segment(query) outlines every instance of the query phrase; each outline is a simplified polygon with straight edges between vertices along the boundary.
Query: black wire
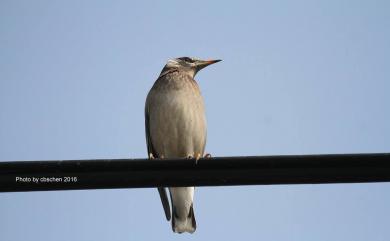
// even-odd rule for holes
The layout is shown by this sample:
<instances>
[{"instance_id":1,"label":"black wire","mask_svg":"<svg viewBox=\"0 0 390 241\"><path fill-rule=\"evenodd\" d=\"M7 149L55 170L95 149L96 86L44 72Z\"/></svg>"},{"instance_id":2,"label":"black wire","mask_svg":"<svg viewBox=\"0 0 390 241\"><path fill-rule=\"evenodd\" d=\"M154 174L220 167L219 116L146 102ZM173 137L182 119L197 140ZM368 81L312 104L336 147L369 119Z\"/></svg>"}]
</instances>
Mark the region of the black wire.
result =
<instances>
[{"instance_id":1,"label":"black wire","mask_svg":"<svg viewBox=\"0 0 390 241\"><path fill-rule=\"evenodd\" d=\"M241 157L222 157L203 159L197 161L189 159L166 159L162 160L128 159L79 160L57 161L30 161L0 162L0 192L34 191L93 189L126 188L137 188L167 186L214 186L247 185L294 184L345 183L378 182L390 182L390 153L373 153L371 154L343 154L309 155L263 156Z\"/></svg>"}]
</instances>

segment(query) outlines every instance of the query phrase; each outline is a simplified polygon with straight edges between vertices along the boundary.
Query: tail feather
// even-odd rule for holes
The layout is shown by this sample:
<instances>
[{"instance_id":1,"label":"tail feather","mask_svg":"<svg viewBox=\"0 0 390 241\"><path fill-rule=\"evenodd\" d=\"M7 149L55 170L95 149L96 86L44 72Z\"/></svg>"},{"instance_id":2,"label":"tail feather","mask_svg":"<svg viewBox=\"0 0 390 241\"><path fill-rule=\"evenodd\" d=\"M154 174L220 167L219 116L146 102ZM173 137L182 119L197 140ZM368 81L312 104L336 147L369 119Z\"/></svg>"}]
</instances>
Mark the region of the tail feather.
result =
<instances>
[{"instance_id":1,"label":"tail feather","mask_svg":"<svg viewBox=\"0 0 390 241\"><path fill-rule=\"evenodd\" d=\"M174 206L172 208L172 228L173 232L180 233L187 232L191 233L195 232L196 228L196 222L194 213L193 204L191 204L188 215L184 217L179 217Z\"/></svg>"}]
</instances>

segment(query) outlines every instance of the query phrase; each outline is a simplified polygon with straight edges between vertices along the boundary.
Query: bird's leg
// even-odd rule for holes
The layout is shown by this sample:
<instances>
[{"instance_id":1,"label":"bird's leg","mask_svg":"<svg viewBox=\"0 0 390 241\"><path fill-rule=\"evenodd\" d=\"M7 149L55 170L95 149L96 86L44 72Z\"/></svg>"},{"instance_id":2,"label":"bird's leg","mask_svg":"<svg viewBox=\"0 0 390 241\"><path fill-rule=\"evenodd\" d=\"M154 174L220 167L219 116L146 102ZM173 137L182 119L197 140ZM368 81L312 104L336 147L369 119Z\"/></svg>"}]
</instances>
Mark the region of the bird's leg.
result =
<instances>
[{"instance_id":1,"label":"bird's leg","mask_svg":"<svg viewBox=\"0 0 390 241\"><path fill-rule=\"evenodd\" d=\"M199 152L198 154L196 154L195 160L195 164L197 164L199 159L203 157L202 156ZM204 155L203 158L210 158L212 157L211 154L208 153ZM195 157L191 155L189 155L188 154L187 159L191 159Z\"/></svg>"},{"instance_id":2,"label":"bird's leg","mask_svg":"<svg viewBox=\"0 0 390 241\"><path fill-rule=\"evenodd\" d=\"M195 163L197 166L198 161L202 156L200 153L198 153L195 158Z\"/></svg>"},{"instance_id":3,"label":"bird's leg","mask_svg":"<svg viewBox=\"0 0 390 241\"><path fill-rule=\"evenodd\" d=\"M188 154L186 158L189 159L193 159L194 157L193 155L189 154ZM195 164L197 164L197 159L195 158Z\"/></svg>"},{"instance_id":4,"label":"bird's leg","mask_svg":"<svg viewBox=\"0 0 390 241\"><path fill-rule=\"evenodd\" d=\"M198 161L202 156L199 152L196 157L195 163L197 164Z\"/></svg>"},{"instance_id":5,"label":"bird's leg","mask_svg":"<svg viewBox=\"0 0 390 241\"><path fill-rule=\"evenodd\" d=\"M157 157L153 157L155 156L151 153L149 153L149 159L153 160L154 159L164 159L164 155L160 155L160 157L155 158Z\"/></svg>"}]
</instances>

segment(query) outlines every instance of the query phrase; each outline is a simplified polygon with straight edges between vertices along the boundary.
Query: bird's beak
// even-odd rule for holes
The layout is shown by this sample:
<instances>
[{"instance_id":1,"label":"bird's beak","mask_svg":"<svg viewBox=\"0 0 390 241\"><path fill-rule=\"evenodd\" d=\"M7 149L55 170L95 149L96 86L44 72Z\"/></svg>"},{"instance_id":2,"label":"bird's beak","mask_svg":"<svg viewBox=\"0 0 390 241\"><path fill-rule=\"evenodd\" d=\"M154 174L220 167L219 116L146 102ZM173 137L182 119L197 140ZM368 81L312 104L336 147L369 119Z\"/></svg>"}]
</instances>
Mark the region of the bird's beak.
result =
<instances>
[{"instance_id":1,"label":"bird's beak","mask_svg":"<svg viewBox=\"0 0 390 241\"><path fill-rule=\"evenodd\" d=\"M218 59L219 60L200 60L196 62L196 70L198 71L206 67L206 66L222 61Z\"/></svg>"}]
</instances>

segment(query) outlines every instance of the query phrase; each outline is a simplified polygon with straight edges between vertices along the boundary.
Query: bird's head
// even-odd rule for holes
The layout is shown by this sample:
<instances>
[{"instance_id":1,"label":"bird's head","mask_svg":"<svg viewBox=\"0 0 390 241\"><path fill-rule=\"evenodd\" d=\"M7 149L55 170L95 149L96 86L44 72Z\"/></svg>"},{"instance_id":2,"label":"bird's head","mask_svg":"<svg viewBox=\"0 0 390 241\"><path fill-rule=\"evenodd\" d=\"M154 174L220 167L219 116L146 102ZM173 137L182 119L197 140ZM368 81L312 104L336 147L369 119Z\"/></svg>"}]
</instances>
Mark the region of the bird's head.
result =
<instances>
[{"instance_id":1,"label":"bird's head","mask_svg":"<svg viewBox=\"0 0 390 241\"><path fill-rule=\"evenodd\" d=\"M222 60L202 60L194 58L188 57L181 57L179 58L169 59L167 63L164 68L165 70L170 69L177 69L181 71L187 72L192 78L196 75L198 71L204 68L209 65L210 65L218 62Z\"/></svg>"}]
</instances>

